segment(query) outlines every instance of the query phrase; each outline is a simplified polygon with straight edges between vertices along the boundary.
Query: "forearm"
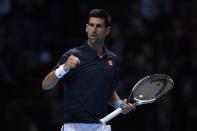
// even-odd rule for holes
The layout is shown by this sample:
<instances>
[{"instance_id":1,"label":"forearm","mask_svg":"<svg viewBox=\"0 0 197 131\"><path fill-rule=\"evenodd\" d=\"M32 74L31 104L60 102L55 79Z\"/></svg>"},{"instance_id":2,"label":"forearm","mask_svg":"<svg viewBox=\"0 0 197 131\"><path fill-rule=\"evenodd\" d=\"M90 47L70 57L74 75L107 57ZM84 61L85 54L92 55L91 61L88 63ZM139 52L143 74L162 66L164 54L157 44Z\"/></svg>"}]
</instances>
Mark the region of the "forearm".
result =
<instances>
[{"instance_id":1,"label":"forearm","mask_svg":"<svg viewBox=\"0 0 197 131\"><path fill-rule=\"evenodd\" d=\"M122 101L116 91L113 91L112 94L111 99L109 104L113 107L116 108L120 105L120 101L121 103Z\"/></svg>"},{"instance_id":2,"label":"forearm","mask_svg":"<svg viewBox=\"0 0 197 131\"><path fill-rule=\"evenodd\" d=\"M50 72L44 79L42 83L43 90L44 89L50 89L57 85L58 81L67 73L68 73L70 69L74 68L76 65L80 63L80 62L79 58L72 55L68 58L68 59L65 64L60 65L59 68L58 68L55 70Z\"/></svg>"},{"instance_id":3,"label":"forearm","mask_svg":"<svg viewBox=\"0 0 197 131\"><path fill-rule=\"evenodd\" d=\"M46 90L49 89L50 89L56 86L57 84L60 79L61 78L56 77L55 72L56 71L51 71L44 79L42 83L42 88Z\"/></svg>"},{"instance_id":4,"label":"forearm","mask_svg":"<svg viewBox=\"0 0 197 131\"><path fill-rule=\"evenodd\" d=\"M129 103L127 99L121 100L116 91L113 91L111 99L111 105L116 109L121 107L122 109L122 113L125 114L129 113L132 109L135 109L136 107L130 103Z\"/></svg>"}]
</instances>

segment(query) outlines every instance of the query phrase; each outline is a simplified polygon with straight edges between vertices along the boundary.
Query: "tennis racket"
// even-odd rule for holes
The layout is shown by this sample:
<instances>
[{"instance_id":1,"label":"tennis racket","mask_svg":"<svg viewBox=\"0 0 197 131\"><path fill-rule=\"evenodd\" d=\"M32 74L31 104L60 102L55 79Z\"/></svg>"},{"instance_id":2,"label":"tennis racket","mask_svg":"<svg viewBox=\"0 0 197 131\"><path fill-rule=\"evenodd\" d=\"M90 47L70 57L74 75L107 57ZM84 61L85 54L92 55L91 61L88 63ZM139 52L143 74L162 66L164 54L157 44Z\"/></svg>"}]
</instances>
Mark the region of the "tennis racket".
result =
<instances>
[{"instance_id":1,"label":"tennis racket","mask_svg":"<svg viewBox=\"0 0 197 131\"><path fill-rule=\"evenodd\" d=\"M131 103L136 106L147 104L155 102L159 100L164 96L173 88L174 84L174 83L171 77L168 76L163 74L152 74L154 75L147 76L143 78L138 82L136 83L131 92L129 97L128 98L128 102ZM117 109L108 115L101 119L100 120L101 123L105 123L112 119L118 115L122 112L122 108L119 108Z\"/></svg>"}]
</instances>

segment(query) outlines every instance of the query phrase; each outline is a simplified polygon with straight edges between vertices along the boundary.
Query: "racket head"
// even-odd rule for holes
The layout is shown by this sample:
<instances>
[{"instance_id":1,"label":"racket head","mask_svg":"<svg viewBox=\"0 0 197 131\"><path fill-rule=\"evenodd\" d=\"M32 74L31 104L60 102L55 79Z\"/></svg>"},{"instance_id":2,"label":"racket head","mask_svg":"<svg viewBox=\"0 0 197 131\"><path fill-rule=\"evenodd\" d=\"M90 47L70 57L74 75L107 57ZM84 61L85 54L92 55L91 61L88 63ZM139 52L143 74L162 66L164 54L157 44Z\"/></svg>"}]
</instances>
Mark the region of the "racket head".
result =
<instances>
[{"instance_id":1,"label":"racket head","mask_svg":"<svg viewBox=\"0 0 197 131\"><path fill-rule=\"evenodd\" d=\"M130 95L128 99L128 101L136 105L146 104L154 102L158 100L164 96L174 87L174 83L171 77L163 74L152 74L154 75L147 76L143 78L137 83L135 85L132 90Z\"/></svg>"}]
</instances>

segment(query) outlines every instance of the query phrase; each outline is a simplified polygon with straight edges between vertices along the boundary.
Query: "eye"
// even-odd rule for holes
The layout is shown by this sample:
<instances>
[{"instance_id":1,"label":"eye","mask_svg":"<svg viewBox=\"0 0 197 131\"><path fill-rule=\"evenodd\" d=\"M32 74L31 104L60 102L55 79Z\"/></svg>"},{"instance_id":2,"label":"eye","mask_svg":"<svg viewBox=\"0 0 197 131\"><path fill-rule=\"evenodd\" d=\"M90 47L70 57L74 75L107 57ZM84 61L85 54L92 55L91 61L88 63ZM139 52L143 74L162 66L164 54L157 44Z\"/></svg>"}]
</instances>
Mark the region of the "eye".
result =
<instances>
[{"instance_id":1,"label":"eye","mask_svg":"<svg viewBox=\"0 0 197 131\"><path fill-rule=\"evenodd\" d=\"M92 27L95 25L92 23L90 23L89 26Z\"/></svg>"},{"instance_id":2,"label":"eye","mask_svg":"<svg viewBox=\"0 0 197 131\"><path fill-rule=\"evenodd\" d=\"M97 27L100 28L103 26L99 24L98 23Z\"/></svg>"}]
</instances>

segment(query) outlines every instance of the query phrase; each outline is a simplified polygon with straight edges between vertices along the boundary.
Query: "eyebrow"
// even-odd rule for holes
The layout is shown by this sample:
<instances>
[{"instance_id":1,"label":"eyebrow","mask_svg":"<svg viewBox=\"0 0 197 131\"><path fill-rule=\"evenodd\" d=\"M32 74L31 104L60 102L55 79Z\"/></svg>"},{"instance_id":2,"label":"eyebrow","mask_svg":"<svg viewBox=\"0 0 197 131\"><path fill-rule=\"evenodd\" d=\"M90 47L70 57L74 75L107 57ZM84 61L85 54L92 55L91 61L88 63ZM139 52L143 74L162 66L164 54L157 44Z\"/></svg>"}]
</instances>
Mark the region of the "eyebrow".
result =
<instances>
[{"instance_id":1,"label":"eyebrow","mask_svg":"<svg viewBox=\"0 0 197 131\"><path fill-rule=\"evenodd\" d=\"M90 26L96 25L97 26L102 27L102 24L89 23Z\"/></svg>"}]
</instances>

